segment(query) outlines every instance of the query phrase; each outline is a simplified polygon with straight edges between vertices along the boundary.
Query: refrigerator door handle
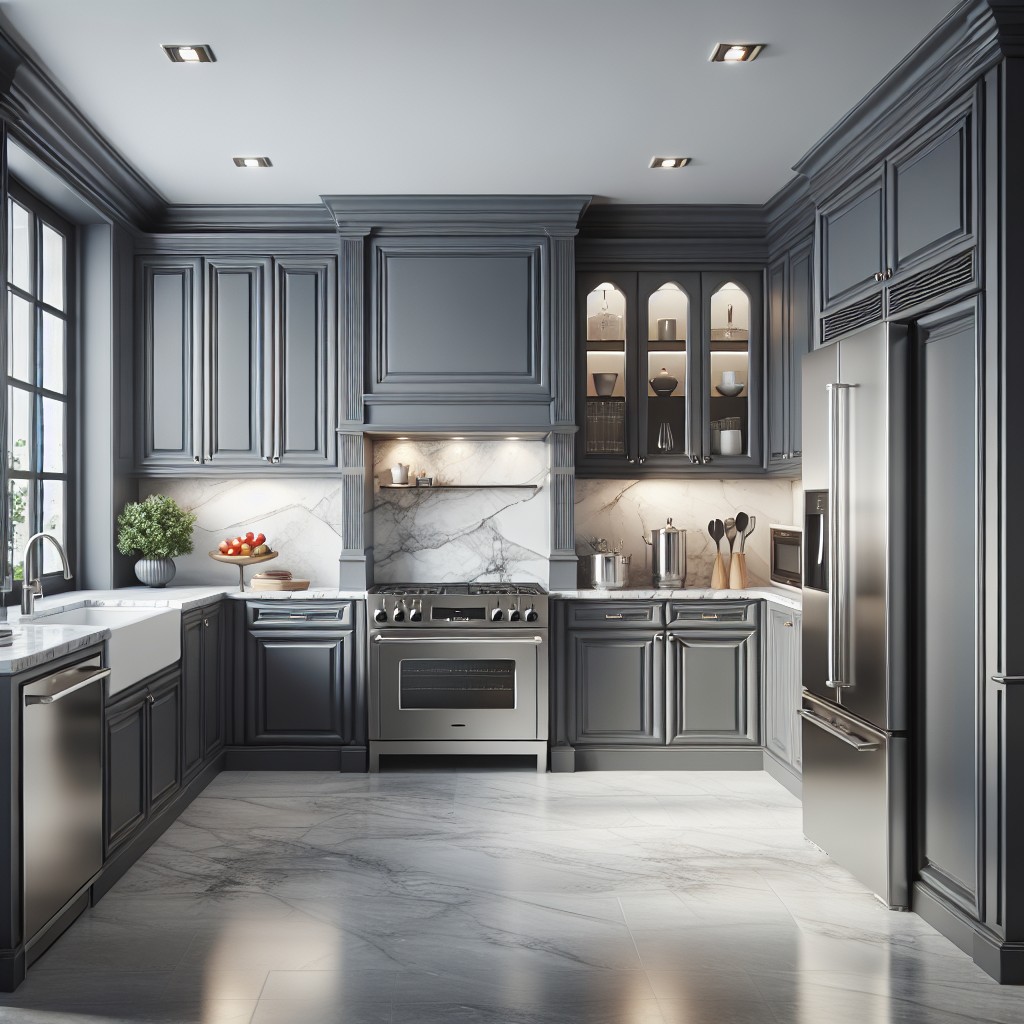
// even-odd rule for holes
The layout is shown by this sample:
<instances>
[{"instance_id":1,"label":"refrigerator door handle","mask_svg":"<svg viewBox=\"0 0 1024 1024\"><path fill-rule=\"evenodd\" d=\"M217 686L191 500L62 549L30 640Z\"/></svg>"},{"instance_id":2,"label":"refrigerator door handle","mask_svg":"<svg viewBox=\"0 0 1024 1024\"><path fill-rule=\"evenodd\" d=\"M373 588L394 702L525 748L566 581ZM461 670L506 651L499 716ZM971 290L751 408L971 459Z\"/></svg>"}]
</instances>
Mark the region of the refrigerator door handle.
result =
<instances>
[{"instance_id":1,"label":"refrigerator door handle","mask_svg":"<svg viewBox=\"0 0 1024 1024\"><path fill-rule=\"evenodd\" d=\"M880 743L862 738L851 732L846 731L821 718L811 711L804 709L798 709L798 715L839 740L852 747L859 752L871 752L879 749Z\"/></svg>"},{"instance_id":2,"label":"refrigerator door handle","mask_svg":"<svg viewBox=\"0 0 1024 1024\"><path fill-rule=\"evenodd\" d=\"M828 674L826 687L840 691L853 685L847 678L848 660L848 618L849 590L848 567L848 519L849 511L848 474L848 393L853 385L833 382L827 385L829 420L828 437L830 498L829 503L828 627L827 640Z\"/></svg>"}]
</instances>

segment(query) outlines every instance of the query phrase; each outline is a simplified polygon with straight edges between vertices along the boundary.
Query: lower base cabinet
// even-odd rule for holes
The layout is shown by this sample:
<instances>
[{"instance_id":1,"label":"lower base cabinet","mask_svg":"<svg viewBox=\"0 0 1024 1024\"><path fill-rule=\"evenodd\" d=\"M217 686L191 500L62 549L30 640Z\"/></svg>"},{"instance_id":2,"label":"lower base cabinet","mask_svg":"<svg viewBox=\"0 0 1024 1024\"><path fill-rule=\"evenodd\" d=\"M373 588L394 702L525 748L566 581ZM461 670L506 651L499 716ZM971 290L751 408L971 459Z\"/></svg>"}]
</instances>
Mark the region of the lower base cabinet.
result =
<instances>
[{"instance_id":1,"label":"lower base cabinet","mask_svg":"<svg viewBox=\"0 0 1024 1024\"><path fill-rule=\"evenodd\" d=\"M291 751L287 765L313 767L339 763L342 770L367 770L366 710L363 659L364 636L362 603L347 601L290 601L247 601L244 607L245 631L239 670L236 675L236 708L241 715L235 728L236 746L266 754L241 754L237 748L230 755L238 765L272 764L274 755Z\"/></svg>"},{"instance_id":2,"label":"lower base cabinet","mask_svg":"<svg viewBox=\"0 0 1024 1024\"><path fill-rule=\"evenodd\" d=\"M112 702L105 708L104 805L104 852L107 856L126 841L155 813L179 791L181 781L180 730L181 690L179 668L175 666L146 680Z\"/></svg>"},{"instance_id":3,"label":"lower base cabinet","mask_svg":"<svg viewBox=\"0 0 1024 1024\"><path fill-rule=\"evenodd\" d=\"M555 746L653 749L678 747L757 747L760 742L759 713L759 602L586 602L569 603L564 612L565 668L564 709L556 709L555 721L565 732L555 738Z\"/></svg>"},{"instance_id":4,"label":"lower base cabinet","mask_svg":"<svg viewBox=\"0 0 1024 1024\"><path fill-rule=\"evenodd\" d=\"M773 756L799 773L801 769L801 727L798 712L801 706L801 641L802 619L799 611L768 605L766 613L765 677L765 746Z\"/></svg>"}]
</instances>

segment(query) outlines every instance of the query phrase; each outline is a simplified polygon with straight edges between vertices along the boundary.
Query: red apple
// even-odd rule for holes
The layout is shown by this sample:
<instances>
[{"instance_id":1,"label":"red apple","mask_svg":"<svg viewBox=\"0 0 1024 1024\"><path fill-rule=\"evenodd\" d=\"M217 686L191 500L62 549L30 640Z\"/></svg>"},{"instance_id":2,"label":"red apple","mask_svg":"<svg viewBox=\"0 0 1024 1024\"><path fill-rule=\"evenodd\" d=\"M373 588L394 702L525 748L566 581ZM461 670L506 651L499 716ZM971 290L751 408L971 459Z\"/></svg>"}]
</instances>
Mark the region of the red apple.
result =
<instances>
[{"instance_id":1,"label":"red apple","mask_svg":"<svg viewBox=\"0 0 1024 1024\"><path fill-rule=\"evenodd\" d=\"M226 540L220 542L218 546L218 550L223 554L227 553L230 546L229 542Z\"/></svg>"}]
</instances>

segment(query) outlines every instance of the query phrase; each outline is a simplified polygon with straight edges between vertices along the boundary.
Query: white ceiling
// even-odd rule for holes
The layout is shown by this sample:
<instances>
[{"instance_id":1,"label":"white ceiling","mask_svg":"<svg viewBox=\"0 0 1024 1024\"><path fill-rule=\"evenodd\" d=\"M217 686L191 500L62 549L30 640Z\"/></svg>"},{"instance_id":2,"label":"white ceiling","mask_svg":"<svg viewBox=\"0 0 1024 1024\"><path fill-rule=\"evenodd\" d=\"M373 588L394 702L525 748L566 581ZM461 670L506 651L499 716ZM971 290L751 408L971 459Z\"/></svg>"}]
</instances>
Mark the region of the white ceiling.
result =
<instances>
[{"instance_id":1,"label":"white ceiling","mask_svg":"<svg viewBox=\"0 0 1024 1024\"><path fill-rule=\"evenodd\" d=\"M316 203L320 194L530 193L593 194L597 200L619 203L763 203L792 177L791 166L958 4L951 0L364 0L8 0L0 4L2 15L99 131L172 203ZM718 41L768 43L756 63L740 66L712 64L706 59ZM210 43L218 62L199 66L170 63L159 43ZM691 155L693 166L678 172L649 170L648 160L655 155ZM275 165L269 170L238 170L232 156L267 154Z\"/></svg>"}]
</instances>

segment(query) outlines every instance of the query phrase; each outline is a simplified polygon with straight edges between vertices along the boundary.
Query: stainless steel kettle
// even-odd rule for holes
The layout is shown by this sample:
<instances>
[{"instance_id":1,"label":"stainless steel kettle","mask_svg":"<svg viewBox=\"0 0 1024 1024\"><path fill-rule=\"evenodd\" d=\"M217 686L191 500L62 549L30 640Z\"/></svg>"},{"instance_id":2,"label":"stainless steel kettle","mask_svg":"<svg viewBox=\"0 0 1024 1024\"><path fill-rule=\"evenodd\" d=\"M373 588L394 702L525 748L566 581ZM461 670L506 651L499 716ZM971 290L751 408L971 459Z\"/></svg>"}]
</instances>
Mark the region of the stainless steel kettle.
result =
<instances>
[{"instance_id":1,"label":"stainless steel kettle","mask_svg":"<svg viewBox=\"0 0 1024 1024\"><path fill-rule=\"evenodd\" d=\"M685 549L685 531L674 527L669 516L666 526L651 531L651 540L643 536L644 543L652 546L652 575L655 588L683 588L685 581L686 554Z\"/></svg>"}]
</instances>

